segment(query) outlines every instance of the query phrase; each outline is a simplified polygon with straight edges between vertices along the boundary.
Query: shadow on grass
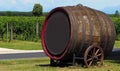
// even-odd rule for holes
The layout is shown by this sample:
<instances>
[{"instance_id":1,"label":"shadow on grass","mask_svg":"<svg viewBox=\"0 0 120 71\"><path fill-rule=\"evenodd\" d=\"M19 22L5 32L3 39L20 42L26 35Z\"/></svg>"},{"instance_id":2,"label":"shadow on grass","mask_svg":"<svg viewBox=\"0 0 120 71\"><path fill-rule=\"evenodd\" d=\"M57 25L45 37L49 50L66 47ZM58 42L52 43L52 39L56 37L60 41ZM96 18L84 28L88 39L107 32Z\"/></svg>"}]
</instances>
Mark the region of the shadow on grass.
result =
<instances>
[{"instance_id":1,"label":"shadow on grass","mask_svg":"<svg viewBox=\"0 0 120 71\"><path fill-rule=\"evenodd\" d=\"M69 64L60 64L56 65L46 64L39 64L34 66L46 67L62 67L60 68L64 67L68 67L73 65Z\"/></svg>"},{"instance_id":2,"label":"shadow on grass","mask_svg":"<svg viewBox=\"0 0 120 71\"><path fill-rule=\"evenodd\" d=\"M106 60L113 60L110 62L115 63L119 63L120 65L120 49L118 48L119 49L114 49L110 55L110 56L107 57Z\"/></svg>"},{"instance_id":3,"label":"shadow on grass","mask_svg":"<svg viewBox=\"0 0 120 71\"><path fill-rule=\"evenodd\" d=\"M44 67L44 68L48 67L49 69L49 67L54 68L58 67L59 68L65 68L66 67L70 69L79 69L83 67L82 65L74 65L68 64L60 65L56 65L44 64L38 64L40 65L36 65L34 66L40 67Z\"/></svg>"},{"instance_id":4,"label":"shadow on grass","mask_svg":"<svg viewBox=\"0 0 120 71\"><path fill-rule=\"evenodd\" d=\"M44 67L48 67L52 65L48 64L37 64L39 65L34 65L37 66Z\"/></svg>"},{"instance_id":5,"label":"shadow on grass","mask_svg":"<svg viewBox=\"0 0 120 71\"><path fill-rule=\"evenodd\" d=\"M110 57L109 55L105 60L111 60L109 62L113 63L117 63L120 64L120 49L116 49L114 50L113 50L111 54L110 53ZM71 67L73 65L69 64L65 64L57 65L43 64L38 64L34 66L43 67L54 67L52 68L57 67L64 68L65 67L69 67L73 69L74 68L76 68L76 66L83 67L85 66L83 64L77 65L74 67L75 66Z\"/></svg>"}]
</instances>

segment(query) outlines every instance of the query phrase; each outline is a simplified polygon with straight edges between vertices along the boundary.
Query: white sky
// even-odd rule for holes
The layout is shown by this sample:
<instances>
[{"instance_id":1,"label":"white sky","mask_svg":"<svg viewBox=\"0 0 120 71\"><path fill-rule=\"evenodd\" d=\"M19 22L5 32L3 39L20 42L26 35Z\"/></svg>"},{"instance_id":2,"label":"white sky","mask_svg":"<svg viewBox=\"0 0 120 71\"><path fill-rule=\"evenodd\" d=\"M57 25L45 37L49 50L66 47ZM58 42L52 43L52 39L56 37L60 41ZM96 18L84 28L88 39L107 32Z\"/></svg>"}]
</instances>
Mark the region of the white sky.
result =
<instances>
[{"instance_id":1,"label":"white sky","mask_svg":"<svg viewBox=\"0 0 120 71\"><path fill-rule=\"evenodd\" d=\"M90 6L88 7L94 8L100 10L101 10L108 7L113 7L120 6L120 0L0 0L0 11L32 11L33 7L35 3L39 3L43 6L44 10L45 11L49 11L54 8L60 6L75 5L80 4L78 3L85 5L86 6Z\"/></svg>"}]
</instances>

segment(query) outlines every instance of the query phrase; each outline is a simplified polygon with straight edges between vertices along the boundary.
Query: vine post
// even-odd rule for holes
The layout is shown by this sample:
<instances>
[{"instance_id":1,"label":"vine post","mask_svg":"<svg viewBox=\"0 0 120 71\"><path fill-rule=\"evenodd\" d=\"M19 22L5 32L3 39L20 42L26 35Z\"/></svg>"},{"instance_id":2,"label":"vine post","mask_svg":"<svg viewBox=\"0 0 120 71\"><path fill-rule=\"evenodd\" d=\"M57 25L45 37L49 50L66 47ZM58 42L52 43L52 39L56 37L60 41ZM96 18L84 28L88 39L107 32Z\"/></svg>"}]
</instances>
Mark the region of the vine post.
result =
<instances>
[{"instance_id":1,"label":"vine post","mask_svg":"<svg viewBox=\"0 0 120 71\"><path fill-rule=\"evenodd\" d=\"M13 39L13 24L10 24L10 41L9 41L10 43Z\"/></svg>"},{"instance_id":2,"label":"vine post","mask_svg":"<svg viewBox=\"0 0 120 71\"><path fill-rule=\"evenodd\" d=\"M8 21L7 24L7 34L6 35L7 39L6 39L8 43L8 32L9 32L8 28L9 30L8 25Z\"/></svg>"}]
</instances>

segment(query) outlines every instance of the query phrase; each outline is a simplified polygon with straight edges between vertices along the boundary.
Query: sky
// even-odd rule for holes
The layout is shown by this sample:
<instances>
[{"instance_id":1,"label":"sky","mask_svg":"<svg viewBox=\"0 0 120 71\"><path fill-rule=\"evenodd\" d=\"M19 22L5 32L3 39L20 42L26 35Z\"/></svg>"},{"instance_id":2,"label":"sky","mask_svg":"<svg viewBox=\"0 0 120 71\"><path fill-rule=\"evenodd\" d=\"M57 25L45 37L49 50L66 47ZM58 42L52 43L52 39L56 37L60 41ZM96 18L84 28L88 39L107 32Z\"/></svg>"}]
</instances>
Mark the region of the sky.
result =
<instances>
[{"instance_id":1,"label":"sky","mask_svg":"<svg viewBox=\"0 0 120 71\"><path fill-rule=\"evenodd\" d=\"M43 6L43 10L44 12L48 12L52 10L53 8L63 6L71 6L79 4L81 4L85 6L86 6L99 10L106 12L108 12L108 13L113 11L116 10L120 10L120 0L0 0L0 11L26 11L24 12L32 11L33 7L35 3L39 3Z\"/></svg>"}]
</instances>

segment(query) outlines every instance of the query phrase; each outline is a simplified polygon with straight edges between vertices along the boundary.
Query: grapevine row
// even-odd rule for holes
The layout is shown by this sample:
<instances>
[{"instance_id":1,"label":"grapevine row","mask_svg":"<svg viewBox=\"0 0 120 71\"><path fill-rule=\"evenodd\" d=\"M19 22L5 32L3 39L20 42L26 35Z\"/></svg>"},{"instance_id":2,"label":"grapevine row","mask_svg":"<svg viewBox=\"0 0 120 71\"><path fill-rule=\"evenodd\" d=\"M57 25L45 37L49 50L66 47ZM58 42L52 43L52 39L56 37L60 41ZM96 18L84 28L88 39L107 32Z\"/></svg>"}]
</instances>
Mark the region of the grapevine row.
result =
<instances>
[{"instance_id":1,"label":"grapevine row","mask_svg":"<svg viewBox=\"0 0 120 71\"><path fill-rule=\"evenodd\" d=\"M10 29L12 24L13 28L13 39L22 40L32 40L32 41L40 39L40 36L42 24L45 18L44 16L38 17L16 17L18 16L14 17L0 16L0 40L5 40L7 37L7 33L8 35L9 40L10 38ZM111 17L112 20L115 25L116 32L117 34L116 39L119 40L120 40L120 17ZM38 30L36 33L36 24L38 23L37 27L38 25ZM8 26L8 33L7 30L7 24Z\"/></svg>"},{"instance_id":2,"label":"grapevine row","mask_svg":"<svg viewBox=\"0 0 120 71\"><path fill-rule=\"evenodd\" d=\"M40 38L37 37L40 37L41 27L45 17L44 16L40 17L14 17L0 16L0 38L3 38L0 40L2 40L6 39L6 34L9 33L10 33L11 26L13 26L13 39L26 40L32 40L32 41ZM38 32L39 32L37 36L36 35L36 23L37 25L38 29L37 27ZM7 28L8 29L8 33L7 30ZM8 24L8 28L7 27ZM10 35L9 36L10 38Z\"/></svg>"}]
</instances>

